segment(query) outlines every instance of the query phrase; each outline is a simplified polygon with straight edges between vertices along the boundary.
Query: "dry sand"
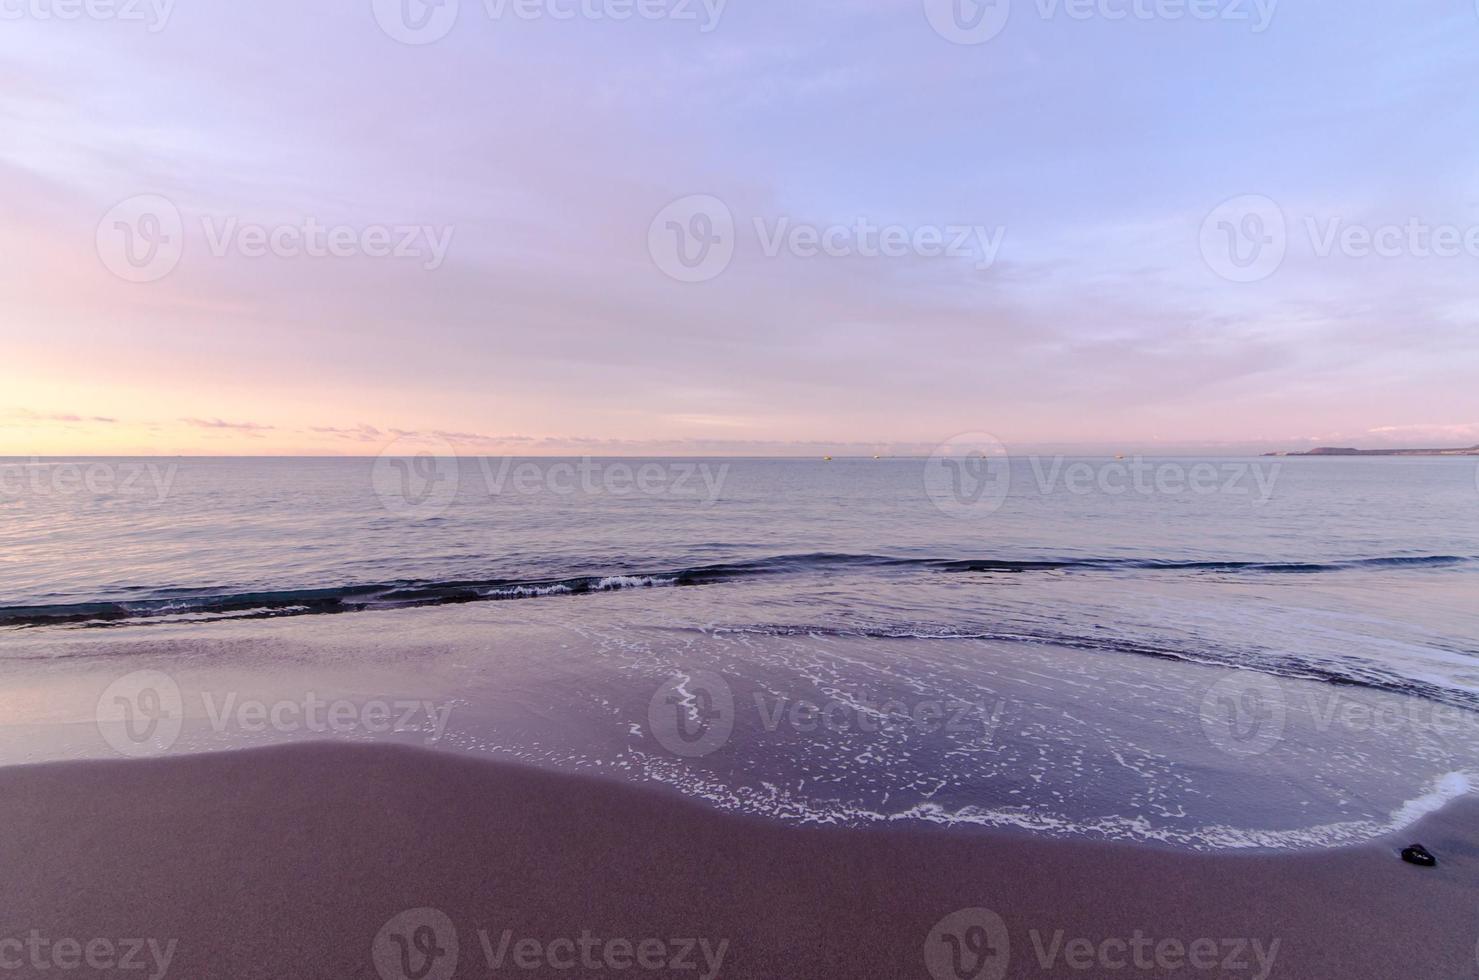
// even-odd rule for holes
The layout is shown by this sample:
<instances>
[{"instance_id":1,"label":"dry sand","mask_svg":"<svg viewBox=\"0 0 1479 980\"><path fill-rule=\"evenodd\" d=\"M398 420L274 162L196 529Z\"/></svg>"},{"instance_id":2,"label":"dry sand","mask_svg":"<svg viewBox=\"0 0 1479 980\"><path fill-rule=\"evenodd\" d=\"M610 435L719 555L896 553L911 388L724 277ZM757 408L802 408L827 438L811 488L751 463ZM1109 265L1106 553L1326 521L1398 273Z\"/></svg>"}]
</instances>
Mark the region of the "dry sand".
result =
<instances>
[{"instance_id":1,"label":"dry sand","mask_svg":"<svg viewBox=\"0 0 1479 980\"><path fill-rule=\"evenodd\" d=\"M269 978L624 976L837 978L1232 977L1447 980L1479 976L1479 801L1463 800L1391 842L1320 853L1199 855L1130 845L1046 840L1017 834L910 827L858 830L780 825L715 812L670 793L406 748L317 744L152 761L72 763L0 769L0 977L151 977L179 978ZM1398 861L1396 847L1419 838L1441 859L1435 870ZM985 908L1004 920L1006 944L991 931L990 917L936 923L966 908ZM137 970L116 969L140 938ZM482 931L493 954L507 946L500 968L490 967Z\"/></svg>"}]
</instances>

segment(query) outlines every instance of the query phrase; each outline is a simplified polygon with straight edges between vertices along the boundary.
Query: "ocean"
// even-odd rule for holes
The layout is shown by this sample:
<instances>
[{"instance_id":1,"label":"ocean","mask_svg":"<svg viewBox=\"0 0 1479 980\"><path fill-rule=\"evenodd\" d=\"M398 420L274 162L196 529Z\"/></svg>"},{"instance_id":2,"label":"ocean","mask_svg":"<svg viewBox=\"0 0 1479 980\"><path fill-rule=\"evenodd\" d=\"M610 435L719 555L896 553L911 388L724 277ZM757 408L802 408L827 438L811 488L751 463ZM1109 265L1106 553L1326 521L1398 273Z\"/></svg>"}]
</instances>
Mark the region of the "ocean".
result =
<instances>
[{"instance_id":1,"label":"ocean","mask_svg":"<svg viewBox=\"0 0 1479 980\"><path fill-rule=\"evenodd\" d=\"M985 454L912 459L171 459L0 459L0 659L13 761L107 755L120 749L117 727L147 716L163 723L132 744L161 752L205 751L304 737L387 738L660 785L724 808L776 819L845 824L909 820L1204 848L1322 847L1372 838L1472 789L1479 770L1479 487L1472 458L1089 458ZM343 726L312 720L316 703L348 705ZM367 721L369 704L403 720L388 727ZM108 714L121 689L131 715ZM264 722L240 709L261 702Z\"/></svg>"}]
</instances>

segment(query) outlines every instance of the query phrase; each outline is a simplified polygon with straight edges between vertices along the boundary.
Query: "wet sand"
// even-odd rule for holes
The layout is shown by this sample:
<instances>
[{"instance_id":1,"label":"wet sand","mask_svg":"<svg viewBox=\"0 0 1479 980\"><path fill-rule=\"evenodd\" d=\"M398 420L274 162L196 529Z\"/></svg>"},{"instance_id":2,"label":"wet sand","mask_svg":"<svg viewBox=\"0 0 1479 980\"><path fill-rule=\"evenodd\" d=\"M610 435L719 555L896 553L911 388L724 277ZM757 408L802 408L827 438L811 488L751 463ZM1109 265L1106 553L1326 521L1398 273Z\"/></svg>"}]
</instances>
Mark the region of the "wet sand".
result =
<instances>
[{"instance_id":1,"label":"wet sand","mask_svg":"<svg viewBox=\"0 0 1479 980\"><path fill-rule=\"evenodd\" d=\"M399 746L303 745L145 761L76 762L0 769L0 974L53 978L87 976L268 978L630 976L823 978L1238 977L1446 980L1479 976L1479 801L1466 797L1391 841L1321 852L1208 855L1131 845L1049 840L1013 833L909 826L860 830L785 825L715 812L673 793ZM1434 870L1404 864L1395 851L1419 839L1441 859Z\"/></svg>"}]
</instances>

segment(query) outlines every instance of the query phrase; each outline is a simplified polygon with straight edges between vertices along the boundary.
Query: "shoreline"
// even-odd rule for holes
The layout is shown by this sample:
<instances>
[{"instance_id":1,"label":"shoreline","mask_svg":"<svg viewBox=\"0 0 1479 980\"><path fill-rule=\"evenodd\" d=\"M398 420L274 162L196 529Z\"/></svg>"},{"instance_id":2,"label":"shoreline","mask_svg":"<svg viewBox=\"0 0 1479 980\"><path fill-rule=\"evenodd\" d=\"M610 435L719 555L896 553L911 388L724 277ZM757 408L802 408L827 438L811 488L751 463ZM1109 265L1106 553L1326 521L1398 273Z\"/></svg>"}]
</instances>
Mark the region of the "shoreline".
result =
<instances>
[{"instance_id":1,"label":"shoreline","mask_svg":"<svg viewBox=\"0 0 1479 980\"><path fill-rule=\"evenodd\" d=\"M1047 814L968 805L955 812L928 802L895 813L841 812L801 815L786 806L770 812L738 806L733 798L707 796L682 783L655 779L637 780L604 767L574 769L392 736L365 741L321 735L219 745L129 760L116 756L92 755L31 761L0 761L0 773L23 772L61 767L107 767L145 763L161 763L308 749L371 751L386 749L468 761L478 766L542 774L624 791L631 790L727 819L787 827L861 833L884 831L953 835L980 835L1098 846L1139 848L1171 854L1281 856L1321 854L1384 844L1418 831L1425 822L1471 800L1479 818L1479 789L1471 772L1451 772L1435 781L1426 793L1404 802L1383 825L1362 829L1361 834L1333 834L1334 828L1359 828L1360 822L1254 833L1238 828L1202 827L1196 833L1197 844L1170 834L1116 835L1093 827L1093 821L1067 828ZM1231 836L1215 844L1211 831L1226 829ZM1318 834L1320 842L1300 840Z\"/></svg>"},{"instance_id":2,"label":"shoreline","mask_svg":"<svg viewBox=\"0 0 1479 980\"><path fill-rule=\"evenodd\" d=\"M563 938L602 937L601 956L647 943L647 966L615 954L636 975L703 976L718 955L716 976L938 976L947 933L976 937L962 922L1000 923L1007 941L981 976L1085 976L1128 957L1129 975L1371 978L1474 977L1479 923L1472 911L1479 853L1479 798L1465 796L1383 841L1317 851L1204 853L1130 843L1051 839L1020 831L927 827L826 828L727 813L643 786L404 746L307 743L150 760L62 762L0 768L0 855L8 872L0 886L0 940L153 937L161 954L176 940L166 976L397 976L397 963L377 957L401 923L457 932L458 976L566 976ZM656 940L692 939L692 970L658 963ZM1441 862L1431 870L1404 864L1396 851L1414 840L1427 844ZM1230 937L1241 939L1246 970L1231 964ZM588 972L621 972L598 958ZM1166 945L1137 947L1137 935Z\"/></svg>"},{"instance_id":3,"label":"shoreline","mask_svg":"<svg viewBox=\"0 0 1479 980\"><path fill-rule=\"evenodd\" d=\"M759 813L806 824L912 827L928 821L1022 829L1060 839L1135 840L1197 850L1307 850L1375 839L1464 788L1444 781L1476 783L1476 716L1406 696L1136 655L964 639L860 639L739 635L701 639L632 623L651 619L658 592L611 594L583 621L564 623L562 607L463 605L369 615L358 621L267 620L248 627L178 627L37 646L44 658L8 665L7 739L0 764L201 753L323 738L328 703L345 712L332 731L348 742L393 742L641 785L662 784L717 811ZM181 723L149 745L137 744L98 706L150 691L167 696ZM687 746L677 737L692 720L669 692L677 678L695 678L727 712L711 740ZM1253 692L1283 711L1241 733L1217 698ZM868 706L892 702L889 725L866 728Z\"/></svg>"}]
</instances>

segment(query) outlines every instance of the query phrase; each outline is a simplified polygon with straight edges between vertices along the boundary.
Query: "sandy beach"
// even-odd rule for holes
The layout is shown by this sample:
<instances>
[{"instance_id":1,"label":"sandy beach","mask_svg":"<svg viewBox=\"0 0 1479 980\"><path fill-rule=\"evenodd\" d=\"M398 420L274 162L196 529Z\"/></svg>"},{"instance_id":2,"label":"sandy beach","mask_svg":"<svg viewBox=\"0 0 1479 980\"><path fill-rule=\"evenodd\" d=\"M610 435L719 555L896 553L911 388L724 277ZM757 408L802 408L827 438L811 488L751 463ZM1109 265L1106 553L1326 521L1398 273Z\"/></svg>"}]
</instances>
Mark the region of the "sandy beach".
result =
<instances>
[{"instance_id":1,"label":"sandy beach","mask_svg":"<svg viewBox=\"0 0 1479 980\"><path fill-rule=\"evenodd\" d=\"M1473 978L1479 925L1471 894L1479 863L1479 802L1466 797L1392 840L1346 849L1280 854L1196 854L1143 846L1050 840L996 831L801 827L714 812L672 793L404 747L322 743L146 761L65 763L0 769L0 965L14 976L57 976L110 964L119 976L268 978L672 975L692 977L1032 977L1045 976ZM1441 860L1433 870L1404 864L1396 851L1410 839L1423 841Z\"/></svg>"}]
</instances>

